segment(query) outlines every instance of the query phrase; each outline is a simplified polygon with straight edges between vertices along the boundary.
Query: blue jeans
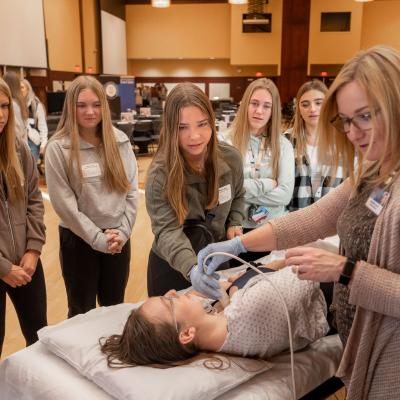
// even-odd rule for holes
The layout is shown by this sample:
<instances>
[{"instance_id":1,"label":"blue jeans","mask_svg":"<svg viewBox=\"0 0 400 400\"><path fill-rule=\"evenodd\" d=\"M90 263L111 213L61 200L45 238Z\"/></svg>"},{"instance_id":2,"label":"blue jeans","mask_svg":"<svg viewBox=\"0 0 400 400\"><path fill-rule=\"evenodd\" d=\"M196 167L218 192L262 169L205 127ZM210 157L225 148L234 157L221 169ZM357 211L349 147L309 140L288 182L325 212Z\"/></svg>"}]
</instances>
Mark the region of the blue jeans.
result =
<instances>
[{"instance_id":1,"label":"blue jeans","mask_svg":"<svg viewBox=\"0 0 400 400\"><path fill-rule=\"evenodd\" d=\"M28 144L32 154L36 162L37 161L38 161L40 154L40 145L35 145L28 137Z\"/></svg>"}]
</instances>

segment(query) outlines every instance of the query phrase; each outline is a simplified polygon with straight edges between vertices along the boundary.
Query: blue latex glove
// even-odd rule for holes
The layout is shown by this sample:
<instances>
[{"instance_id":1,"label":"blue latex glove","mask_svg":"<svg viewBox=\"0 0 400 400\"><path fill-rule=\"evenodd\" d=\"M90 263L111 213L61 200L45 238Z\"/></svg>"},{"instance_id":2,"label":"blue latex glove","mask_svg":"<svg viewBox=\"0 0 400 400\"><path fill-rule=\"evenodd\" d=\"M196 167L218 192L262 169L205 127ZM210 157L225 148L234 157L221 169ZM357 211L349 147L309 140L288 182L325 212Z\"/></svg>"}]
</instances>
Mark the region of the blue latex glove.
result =
<instances>
[{"instance_id":1,"label":"blue latex glove","mask_svg":"<svg viewBox=\"0 0 400 400\"><path fill-rule=\"evenodd\" d=\"M218 280L219 279L219 275L215 273L210 275L206 274L201 266L195 265L191 270L189 275L193 288L197 291L215 300L219 299L221 295L219 291L220 287Z\"/></svg>"},{"instance_id":2,"label":"blue latex glove","mask_svg":"<svg viewBox=\"0 0 400 400\"><path fill-rule=\"evenodd\" d=\"M204 261L209 254L216 252L223 252L231 254L236 255L247 252L247 250L243 244L239 236L237 236L230 240L210 244L203 249L198 253L198 265L203 266ZM220 264L230 259L231 257L221 255L217 255L207 259L206 263L205 274L208 275L213 275Z\"/></svg>"}]
</instances>

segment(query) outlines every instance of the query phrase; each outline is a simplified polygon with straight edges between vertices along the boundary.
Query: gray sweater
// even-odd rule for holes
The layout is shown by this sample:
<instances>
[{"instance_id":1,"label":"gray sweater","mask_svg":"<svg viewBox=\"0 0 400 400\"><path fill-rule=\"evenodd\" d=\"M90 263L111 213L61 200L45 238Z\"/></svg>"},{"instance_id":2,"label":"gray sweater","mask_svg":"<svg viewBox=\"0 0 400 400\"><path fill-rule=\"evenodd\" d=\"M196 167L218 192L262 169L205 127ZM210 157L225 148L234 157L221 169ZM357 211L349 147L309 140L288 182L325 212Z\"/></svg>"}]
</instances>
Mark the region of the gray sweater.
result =
<instances>
[{"instance_id":1,"label":"gray sweater","mask_svg":"<svg viewBox=\"0 0 400 400\"><path fill-rule=\"evenodd\" d=\"M75 167L71 174L68 168L71 144L69 136L51 140L46 149L46 177L50 199L55 210L61 220L60 224L70 230L85 241L94 249L103 252L107 253L107 240L103 230L109 228L119 229L124 244L129 239L136 218L138 190L137 183L137 164L128 138L124 133L114 128L114 133L125 169L126 174L131 186L127 194L108 190L103 177L103 162L99 155L97 148L81 139L80 144L80 152L83 180L79 177Z\"/></svg>"}]
</instances>

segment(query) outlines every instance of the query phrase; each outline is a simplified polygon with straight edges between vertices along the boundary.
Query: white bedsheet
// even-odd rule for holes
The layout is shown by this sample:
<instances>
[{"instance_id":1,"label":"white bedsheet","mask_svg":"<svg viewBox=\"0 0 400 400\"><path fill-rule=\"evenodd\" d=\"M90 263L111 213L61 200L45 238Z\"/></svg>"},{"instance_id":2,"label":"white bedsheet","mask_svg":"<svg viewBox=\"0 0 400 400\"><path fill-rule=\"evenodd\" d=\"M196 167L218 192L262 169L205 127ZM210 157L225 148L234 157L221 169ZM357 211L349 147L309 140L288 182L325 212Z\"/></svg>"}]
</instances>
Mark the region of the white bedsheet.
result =
<instances>
[{"instance_id":1,"label":"white bedsheet","mask_svg":"<svg viewBox=\"0 0 400 400\"><path fill-rule=\"evenodd\" d=\"M39 342L12 355L0 363L0 396L2 400L109 400L113 398L92 382L86 379L64 361L50 352ZM313 344L305 350L295 354L296 385L298 397L302 396L318 386L334 374L339 363L342 348L338 336L334 335L323 338ZM273 359L274 367L219 397L218 400L266 400L291 400L290 383L290 366L289 355L281 355ZM149 385L157 383L149 381Z\"/></svg>"},{"instance_id":2,"label":"white bedsheet","mask_svg":"<svg viewBox=\"0 0 400 400\"><path fill-rule=\"evenodd\" d=\"M33 345L12 355L0 363L0 400L109 400L113 398L94 383L88 380L66 362L46 349L44 345L38 342ZM337 334L320 339L304 350L295 353L295 370L297 397L300 398L333 376L338 367L342 352L342 346ZM271 369L256 376L248 381L218 397L219 400L292 400L291 389L290 360L289 354L274 357L271 361L274 365ZM272 253L260 261L268 262L284 257L284 251ZM226 271L221 272L222 277L227 277ZM148 382L150 386L157 382ZM234 270L242 269L238 267Z\"/></svg>"}]
</instances>

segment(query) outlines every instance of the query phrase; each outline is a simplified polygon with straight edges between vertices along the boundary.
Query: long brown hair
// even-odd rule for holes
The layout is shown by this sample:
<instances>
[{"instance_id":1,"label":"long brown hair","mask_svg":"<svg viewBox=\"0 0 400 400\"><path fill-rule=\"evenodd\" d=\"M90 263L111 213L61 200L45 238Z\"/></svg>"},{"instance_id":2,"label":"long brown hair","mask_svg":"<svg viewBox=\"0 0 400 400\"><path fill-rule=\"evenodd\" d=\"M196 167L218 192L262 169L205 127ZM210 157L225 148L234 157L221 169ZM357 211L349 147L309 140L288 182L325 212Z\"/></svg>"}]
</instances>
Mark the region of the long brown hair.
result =
<instances>
[{"instance_id":1,"label":"long brown hair","mask_svg":"<svg viewBox=\"0 0 400 400\"><path fill-rule=\"evenodd\" d=\"M71 172L75 162L78 172L82 180L82 174L80 156L80 143L79 128L76 115L76 105L80 92L85 89L90 89L98 98L100 102L102 118L98 126L98 133L103 145L99 148L104 159L104 179L109 189L122 193L128 192L130 184L127 178L114 133L114 129L112 125L109 106L104 89L100 82L93 77L89 76L78 76L71 84L67 90L62 114L56 132L51 139L58 139L69 135L71 142L71 150L69 162L69 168Z\"/></svg>"},{"instance_id":2,"label":"long brown hair","mask_svg":"<svg viewBox=\"0 0 400 400\"><path fill-rule=\"evenodd\" d=\"M10 71L4 74L3 78L9 87L11 92L11 97L16 101L20 108L23 120L28 120L28 110L25 99L23 98L21 90L21 82L16 72Z\"/></svg>"},{"instance_id":3,"label":"long brown hair","mask_svg":"<svg viewBox=\"0 0 400 400\"><path fill-rule=\"evenodd\" d=\"M315 79L304 83L299 89L296 96L296 107L295 111L293 127L291 137L292 143L294 143L295 157L301 160L306 153L307 137L305 122L301 116L300 107L300 101L302 96L306 93L312 90L315 90L325 94L328 90L325 84L319 80Z\"/></svg>"},{"instance_id":4,"label":"long brown hair","mask_svg":"<svg viewBox=\"0 0 400 400\"><path fill-rule=\"evenodd\" d=\"M100 339L101 350L107 357L107 362L109 367L121 367L128 366L149 365L157 367L171 367L181 365L185 361L197 355L198 351L193 343L185 345L181 344L177 333L174 326L166 322L160 323L152 323L142 314L140 306L139 308L132 310L124 327L123 333L120 335L115 334L105 339Z\"/></svg>"},{"instance_id":5,"label":"long brown hair","mask_svg":"<svg viewBox=\"0 0 400 400\"><path fill-rule=\"evenodd\" d=\"M184 158L180 150L178 137L180 117L180 110L185 107L192 106L199 108L206 116L212 131L211 137L207 147L207 151L205 163L205 170L207 186L207 198L204 207L209 209L216 206L218 199L218 182L219 170L218 161L219 155L214 113L210 101L201 89L192 83L186 82L179 84L172 89L166 100L160 134L160 140L158 149L155 158L162 158L166 165L167 176L165 187L167 198L171 206L174 210L177 216L179 223L183 223L188 212L188 207L185 188L185 173L190 167Z\"/></svg>"},{"instance_id":6,"label":"long brown hair","mask_svg":"<svg viewBox=\"0 0 400 400\"><path fill-rule=\"evenodd\" d=\"M4 80L0 78L0 92L4 94L8 99L9 103L8 119L7 123L0 134L0 173L4 175L6 185L8 189L8 198L11 203L13 203L23 198L24 194L23 186L24 178L22 167L16 149L16 137L15 130L14 113L11 92L8 86Z\"/></svg>"},{"instance_id":7,"label":"long brown hair","mask_svg":"<svg viewBox=\"0 0 400 400\"><path fill-rule=\"evenodd\" d=\"M384 161L384 157L374 163L372 167L363 172L362 153L356 152L359 159L357 174L354 169L355 148L346 135L337 131L330 122L337 114L338 110L336 97L339 90L348 83L355 81L365 91L372 118L372 139L377 127L377 112L379 112L382 119L385 138L384 149L385 154L392 153L389 168L391 172L400 168L400 115L398 109L400 102L400 52L388 46L376 46L360 51L343 66L327 93L320 114L320 121L321 131L319 135L319 155L321 163L333 163L337 167L342 159L344 168L349 174L353 183L357 185L362 176L374 184L382 184L388 177L378 173Z\"/></svg>"},{"instance_id":8,"label":"long brown hair","mask_svg":"<svg viewBox=\"0 0 400 400\"><path fill-rule=\"evenodd\" d=\"M174 325L166 322L161 322L155 323L148 320L143 314L140 307L132 310L125 324L122 334L115 334L108 337L99 339L100 351L107 356L107 365L111 368L122 368L136 366L149 366L162 369L184 365L199 360L203 360L203 364L206 368L211 369L224 370L230 368L232 362L239 366L243 370L251 372L251 370L245 368L225 354L216 355L214 352L204 352L198 349L193 341L185 345L180 342L178 334ZM258 371L262 366L255 370Z\"/></svg>"},{"instance_id":9,"label":"long brown hair","mask_svg":"<svg viewBox=\"0 0 400 400\"><path fill-rule=\"evenodd\" d=\"M262 136L266 136L267 144L271 151L272 163L272 168L274 179L277 179L279 172L280 146L281 126L281 103L278 89L271 79L264 78L260 78L249 84L244 94L236 116L228 133L234 146L238 149L244 159L248 148L251 132L248 116L248 110L251 98L254 92L259 89L265 89L271 94L272 100L272 109L271 116L264 129Z\"/></svg>"}]
</instances>

